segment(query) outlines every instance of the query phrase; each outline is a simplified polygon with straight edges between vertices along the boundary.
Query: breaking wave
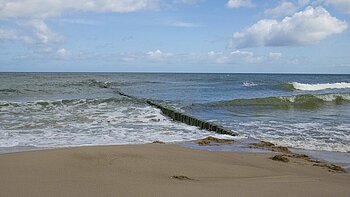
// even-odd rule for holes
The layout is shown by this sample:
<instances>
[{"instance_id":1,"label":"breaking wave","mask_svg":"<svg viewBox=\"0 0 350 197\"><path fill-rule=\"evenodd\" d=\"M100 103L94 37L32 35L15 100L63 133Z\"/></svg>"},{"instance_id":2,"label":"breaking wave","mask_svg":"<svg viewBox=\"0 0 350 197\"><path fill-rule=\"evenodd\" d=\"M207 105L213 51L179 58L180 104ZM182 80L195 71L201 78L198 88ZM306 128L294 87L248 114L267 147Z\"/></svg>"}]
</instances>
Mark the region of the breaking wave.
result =
<instances>
[{"instance_id":1,"label":"breaking wave","mask_svg":"<svg viewBox=\"0 0 350 197\"><path fill-rule=\"evenodd\" d=\"M187 141L201 138L217 134L178 122L173 121L162 114L160 110L143 102L132 99L122 98L104 98L102 99L81 99L50 101L22 102L14 102L0 101L0 120L4 121L0 127L0 143L1 147L27 146L42 147L60 147L90 145L125 144L133 144L148 143L157 140L166 142Z\"/></svg>"},{"instance_id":2,"label":"breaking wave","mask_svg":"<svg viewBox=\"0 0 350 197\"><path fill-rule=\"evenodd\" d=\"M314 94L305 94L303 95L290 96L270 97L263 98L241 99L237 99L228 101L224 101L213 103L210 105L219 106L271 106L283 108L289 108L293 107L298 108L315 108L327 104L331 104L340 105L344 103L350 103L350 94L318 94L320 95Z\"/></svg>"},{"instance_id":3,"label":"breaking wave","mask_svg":"<svg viewBox=\"0 0 350 197\"><path fill-rule=\"evenodd\" d=\"M311 91L315 91L329 89L345 89L350 88L350 83L345 82L333 83L315 84L307 84L295 82L290 82L292 83L287 83L282 85L283 88L287 90L293 91L294 90Z\"/></svg>"}]
</instances>

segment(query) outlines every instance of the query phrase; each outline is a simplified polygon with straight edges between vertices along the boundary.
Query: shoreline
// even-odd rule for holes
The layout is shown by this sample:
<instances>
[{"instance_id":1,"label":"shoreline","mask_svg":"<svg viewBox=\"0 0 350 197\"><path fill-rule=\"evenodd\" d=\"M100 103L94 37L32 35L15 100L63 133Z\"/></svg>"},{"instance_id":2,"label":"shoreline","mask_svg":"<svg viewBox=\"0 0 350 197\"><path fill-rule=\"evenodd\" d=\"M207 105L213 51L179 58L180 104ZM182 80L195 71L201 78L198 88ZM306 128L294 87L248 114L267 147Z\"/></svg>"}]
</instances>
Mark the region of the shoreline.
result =
<instances>
[{"instance_id":1,"label":"shoreline","mask_svg":"<svg viewBox=\"0 0 350 197\"><path fill-rule=\"evenodd\" d=\"M74 147L31 151L15 153L0 154L0 173L3 177L0 181L0 196L120 196L219 196L230 196L234 195L243 196L298 196L302 195L315 196L345 196L349 193L350 173L330 172L325 168L310 165L307 161L296 158L290 158L290 162L275 161L269 158L280 153L221 152L193 149L174 144L139 144L137 145L119 145Z\"/></svg>"},{"instance_id":2,"label":"shoreline","mask_svg":"<svg viewBox=\"0 0 350 197\"><path fill-rule=\"evenodd\" d=\"M201 139L186 141L163 142L158 140L151 142L147 143L125 144L86 144L75 146L49 147L22 146L8 147L0 147L0 155L26 152L39 151L73 148L95 147L116 146L125 146L142 145L151 144L155 142L158 142L170 145L177 145L182 147L191 149L208 151L221 152L246 153L273 153L277 154L279 153L283 153L283 151L276 150L271 150L271 147L257 146L252 146L250 145L265 142L257 139L250 138L246 139L242 139L222 138L225 139L232 139L234 143L224 144L216 144L215 146L209 145L200 146L195 142ZM286 149L291 153L295 154L306 155L313 160L322 162L322 163L339 165L349 173L350 173L350 157L348 160L346 154L350 153L328 151L299 149L295 148L280 146L276 146L281 148Z\"/></svg>"}]
</instances>

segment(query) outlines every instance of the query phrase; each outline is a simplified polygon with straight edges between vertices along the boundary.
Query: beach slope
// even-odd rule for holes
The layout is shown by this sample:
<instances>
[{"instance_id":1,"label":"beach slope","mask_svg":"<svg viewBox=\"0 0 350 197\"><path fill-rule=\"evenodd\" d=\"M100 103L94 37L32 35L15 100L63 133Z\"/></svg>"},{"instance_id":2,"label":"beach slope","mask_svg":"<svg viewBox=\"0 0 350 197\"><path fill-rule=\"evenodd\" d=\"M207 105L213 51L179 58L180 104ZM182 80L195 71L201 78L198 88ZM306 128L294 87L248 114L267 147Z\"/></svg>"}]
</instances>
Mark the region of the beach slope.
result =
<instances>
[{"instance_id":1,"label":"beach slope","mask_svg":"<svg viewBox=\"0 0 350 197\"><path fill-rule=\"evenodd\" d=\"M4 154L0 155L0 196L78 196L202 196L335 196L348 196L350 192L350 174L329 172L327 169L292 160L288 162L274 161L269 158L276 154L215 152L184 148L177 145L161 144L147 144L141 145L106 146L70 148Z\"/></svg>"}]
</instances>

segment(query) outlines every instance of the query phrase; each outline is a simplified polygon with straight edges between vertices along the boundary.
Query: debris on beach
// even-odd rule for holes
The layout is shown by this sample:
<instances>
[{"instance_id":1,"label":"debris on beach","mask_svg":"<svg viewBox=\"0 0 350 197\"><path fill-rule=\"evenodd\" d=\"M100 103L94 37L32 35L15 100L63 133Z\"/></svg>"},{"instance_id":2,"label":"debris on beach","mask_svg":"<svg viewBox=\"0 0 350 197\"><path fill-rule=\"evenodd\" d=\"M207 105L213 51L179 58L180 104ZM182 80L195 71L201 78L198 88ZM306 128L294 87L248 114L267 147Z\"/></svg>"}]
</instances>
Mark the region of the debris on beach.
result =
<instances>
[{"instance_id":1,"label":"debris on beach","mask_svg":"<svg viewBox=\"0 0 350 197\"><path fill-rule=\"evenodd\" d=\"M276 161L285 162L289 162L290 160L285 156L287 155L276 155L270 158L271 159Z\"/></svg>"},{"instance_id":2,"label":"debris on beach","mask_svg":"<svg viewBox=\"0 0 350 197\"><path fill-rule=\"evenodd\" d=\"M208 137L207 137L203 139L197 140L195 141L198 145L203 146L215 145L226 144L230 144L234 142L234 140L230 139L221 139L210 136Z\"/></svg>"},{"instance_id":3,"label":"debris on beach","mask_svg":"<svg viewBox=\"0 0 350 197\"><path fill-rule=\"evenodd\" d=\"M188 181L192 181L197 179L193 179L183 175L175 175L170 177L172 179L176 179L186 181L187 180Z\"/></svg>"},{"instance_id":4,"label":"debris on beach","mask_svg":"<svg viewBox=\"0 0 350 197\"><path fill-rule=\"evenodd\" d=\"M298 159L296 160L292 160L294 162L302 164L309 164L316 167L319 167L328 169L329 173L330 172L336 173L334 172L346 173L346 170L340 166L333 164L329 164L316 160L311 159L310 157L304 154L288 153L280 155L276 155L272 157L269 158L276 161L287 162L291 161L287 158ZM300 160L305 161L300 163ZM298 161L299 159L299 163Z\"/></svg>"},{"instance_id":5,"label":"debris on beach","mask_svg":"<svg viewBox=\"0 0 350 197\"><path fill-rule=\"evenodd\" d=\"M310 157L304 154L298 154L295 153L286 155L288 157L302 159L309 161L314 161L310 159Z\"/></svg>"},{"instance_id":6,"label":"debris on beach","mask_svg":"<svg viewBox=\"0 0 350 197\"><path fill-rule=\"evenodd\" d=\"M155 141L153 141L152 144L164 144L166 143L158 140Z\"/></svg>"},{"instance_id":7,"label":"debris on beach","mask_svg":"<svg viewBox=\"0 0 350 197\"><path fill-rule=\"evenodd\" d=\"M276 152L291 153L291 152L287 147L281 146L277 146L274 144L270 142L262 141L258 143L254 143L250 144L249 148L260 148L270 150Z\"/></svg>"},{"instance_id":8,"label":"debris on beach","mask_svg":"<svg viewBox=\"0 0 350 197\"><path fill-rule=\"evenodd\" d=\"M313 166L323 167L324 168L328 168L330 172L341 172L345 173L346 172L345 169L344 169L340 166L333 164L318 163L314 163L316 164L313 164Z\"/></svg>"}]
</instances>

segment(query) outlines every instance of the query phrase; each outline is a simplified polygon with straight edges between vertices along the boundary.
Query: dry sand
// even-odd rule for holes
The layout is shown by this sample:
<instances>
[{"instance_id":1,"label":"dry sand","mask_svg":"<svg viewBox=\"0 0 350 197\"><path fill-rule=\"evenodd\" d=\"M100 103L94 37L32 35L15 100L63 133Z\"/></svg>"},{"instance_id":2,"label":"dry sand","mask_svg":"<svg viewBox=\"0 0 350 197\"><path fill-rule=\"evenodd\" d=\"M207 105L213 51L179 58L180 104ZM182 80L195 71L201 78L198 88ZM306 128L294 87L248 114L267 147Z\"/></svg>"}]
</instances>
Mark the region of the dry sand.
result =
<instances>
[{"instance_id":1,"label":"dry sand","mask_svg":"<svg viewBox=\"0 0 350 197\"><path fill-rule=\"evenodd\" d=\"M324 168L312 166L305 161L295 160L286 163L269 159L273 154L249 153L215 152L189 149L175 145L161 144L149 144L145 145L105 146L59 149L6 154L0 155L0 197L23 196L47 197L56 196L141 196L286 196L350 196L350 175L346 173L333 173ZM175 175L185 180L170 178Z\"/></svg>"}]
</instances>

